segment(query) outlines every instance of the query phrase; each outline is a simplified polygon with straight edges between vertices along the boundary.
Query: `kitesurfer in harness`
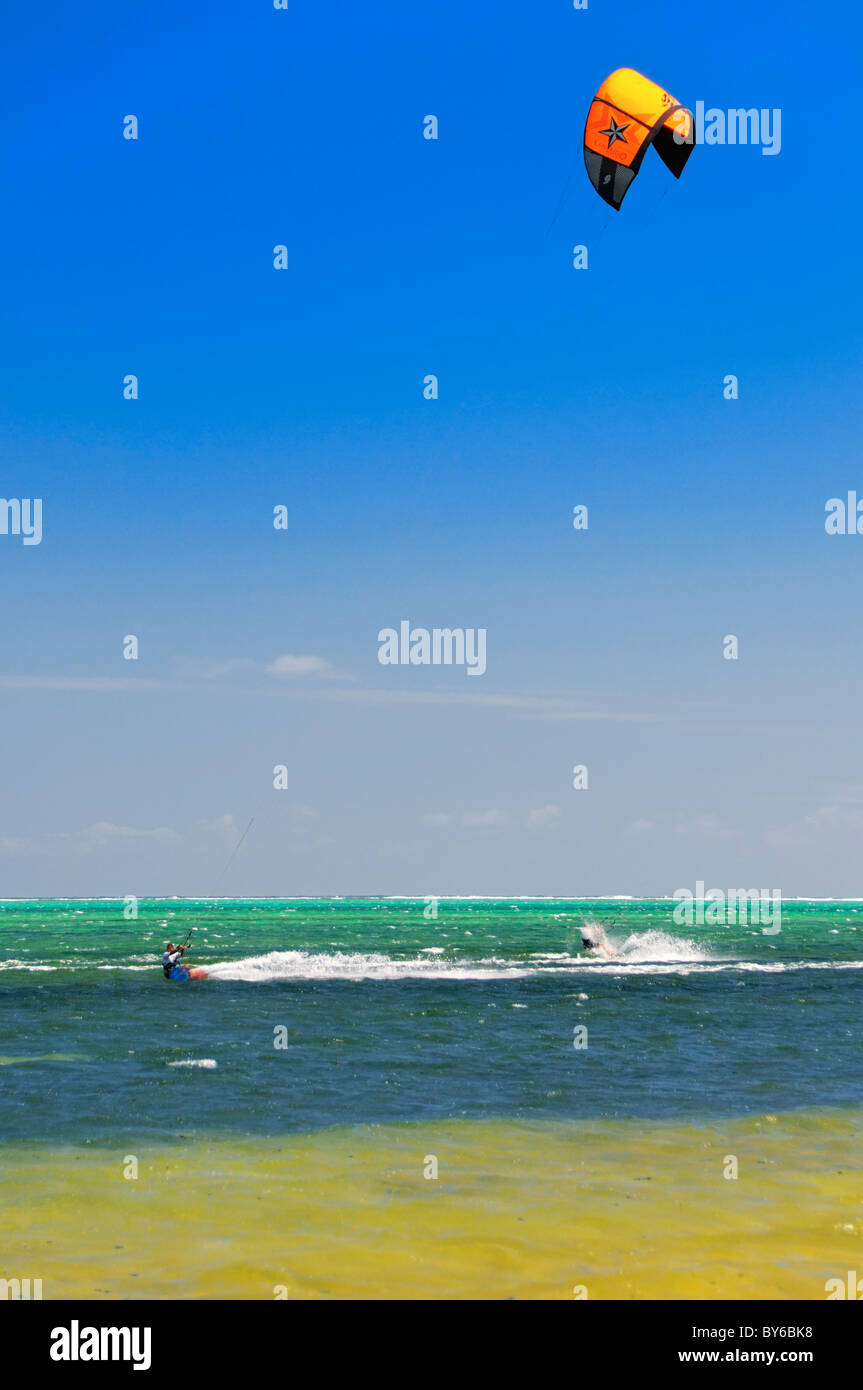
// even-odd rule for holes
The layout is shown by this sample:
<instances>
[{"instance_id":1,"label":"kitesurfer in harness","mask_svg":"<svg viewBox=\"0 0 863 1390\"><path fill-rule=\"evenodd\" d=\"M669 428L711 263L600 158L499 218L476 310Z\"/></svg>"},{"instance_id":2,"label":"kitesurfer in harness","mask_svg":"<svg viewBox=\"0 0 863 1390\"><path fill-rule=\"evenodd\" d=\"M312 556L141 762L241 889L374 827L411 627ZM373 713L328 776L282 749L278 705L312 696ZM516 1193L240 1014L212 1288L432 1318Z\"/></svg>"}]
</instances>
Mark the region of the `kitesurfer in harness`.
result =
<instances>
[{"instance_id":1,"label":"kitesurfer in harness","mask_svg":"<svg viewBox=\"0 0 863 1390\"><path fill-rule=\"evenodd\" d=\"M189 980L189 971L182 961L182 956L188 948L188 944L176 946L168 942L161 960L165 980Z\"/></svg>"}]
</instances>

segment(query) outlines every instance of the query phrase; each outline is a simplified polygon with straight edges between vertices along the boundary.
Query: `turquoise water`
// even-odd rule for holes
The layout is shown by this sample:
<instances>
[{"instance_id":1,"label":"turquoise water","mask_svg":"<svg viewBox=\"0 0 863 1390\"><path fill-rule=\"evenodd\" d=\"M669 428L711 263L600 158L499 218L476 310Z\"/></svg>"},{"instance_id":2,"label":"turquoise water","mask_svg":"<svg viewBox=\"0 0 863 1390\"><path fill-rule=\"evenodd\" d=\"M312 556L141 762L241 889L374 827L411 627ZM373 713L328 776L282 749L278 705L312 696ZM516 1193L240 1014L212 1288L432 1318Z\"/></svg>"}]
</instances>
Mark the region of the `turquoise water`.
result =
<instances>
[{"instance_id":1,"label":"turquoise water","mask_svg":"<svg viewBox=\"0 0 863 1390\"><path fill-rule=\"evenodd\" d=\"M782 930L766 936L758 926L684 927L674 925L670 901L439 900L436 920L425 917L423 899L141 901L136 921L124 921L122 901L0 902L0 1137L120 1145L129 1132L163 1138L309 1131L336 1124L446 1118L704 1118L861 1103L859 1049L863 1032L863 903L783 903ZM211 970L207 982L178 985L164 982L157 960L166 939L180 940L195 925L193 962ZM593 960L582 953L579 927L590 916L606 922L616 958ZM575 1027L588 1027L587 1049L572 1046ZM287 1029L287 1049L273 1047L276 1029Z\"/></svg>"}]
</instances>

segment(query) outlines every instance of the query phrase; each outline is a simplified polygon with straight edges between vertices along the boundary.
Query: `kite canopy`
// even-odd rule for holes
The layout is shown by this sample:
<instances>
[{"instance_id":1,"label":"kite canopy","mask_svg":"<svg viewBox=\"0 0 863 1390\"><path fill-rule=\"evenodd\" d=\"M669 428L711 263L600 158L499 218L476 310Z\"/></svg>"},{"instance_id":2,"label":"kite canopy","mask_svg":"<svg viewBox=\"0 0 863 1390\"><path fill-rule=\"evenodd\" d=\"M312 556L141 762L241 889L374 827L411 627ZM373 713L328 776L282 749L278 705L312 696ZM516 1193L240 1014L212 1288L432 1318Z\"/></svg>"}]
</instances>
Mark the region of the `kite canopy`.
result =
<instances>
[{"instance_id":1,"label":"kite canopy","mask_svg":"<svg viewBox=\"0 0 863 1390\"><path fill-rule=\"evenodd\" d=\"M651 80L629 68L621 68L612 73L601 85L589 108L584 135L584 157L588 174L599 196L618 210L630 185L637 174L645 153L651 144L672 173L678 179L695 144L695 127L692 112Z\"/></svg>"}]
</instances>

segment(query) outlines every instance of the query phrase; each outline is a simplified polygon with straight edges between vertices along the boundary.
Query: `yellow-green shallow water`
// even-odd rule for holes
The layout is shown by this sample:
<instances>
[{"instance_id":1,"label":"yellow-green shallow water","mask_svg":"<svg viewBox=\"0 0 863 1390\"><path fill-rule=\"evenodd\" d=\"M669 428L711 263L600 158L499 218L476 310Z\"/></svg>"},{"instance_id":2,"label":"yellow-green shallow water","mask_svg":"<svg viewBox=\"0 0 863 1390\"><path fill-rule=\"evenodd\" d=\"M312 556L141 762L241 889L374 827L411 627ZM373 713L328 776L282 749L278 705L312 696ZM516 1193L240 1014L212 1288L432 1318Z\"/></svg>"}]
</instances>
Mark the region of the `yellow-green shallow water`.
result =
<instances>
[{"instance_id":1,"label":"yellow-green shallow water","mask_svg":"<svg viewBox=\"0 0 863 1390\"><path fill-rule=\"evenodd\" d=\"M2 1276L42 1278L44 1298L271 1299L281 1284L292 1299L573 1299L575 1286L585 1285L590 1299L825 1298L824 1281L863 1266L863 1111L835 1109L690 1126L631 1121L562 1123L462 1122L334 1129L280 1139L208 1140L140 1150L138 1179L123 1178L125 1153L25 1145L4 1150L2 1161ZM722 1177L728 1155L738 1159L738 1179ZM438 1180L423 1177L431 1154L438 1160Z\"/></svg>"}]
</instances>

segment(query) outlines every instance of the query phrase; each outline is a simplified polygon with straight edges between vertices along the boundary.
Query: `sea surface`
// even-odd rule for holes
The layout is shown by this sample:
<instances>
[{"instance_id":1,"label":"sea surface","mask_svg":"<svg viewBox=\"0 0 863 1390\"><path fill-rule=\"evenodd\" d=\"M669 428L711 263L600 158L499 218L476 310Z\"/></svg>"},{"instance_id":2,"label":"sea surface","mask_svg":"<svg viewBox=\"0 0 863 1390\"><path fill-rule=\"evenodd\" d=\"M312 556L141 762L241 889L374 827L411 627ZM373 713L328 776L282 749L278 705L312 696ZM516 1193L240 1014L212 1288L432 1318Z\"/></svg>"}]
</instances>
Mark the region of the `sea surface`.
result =
<instances>
[{"instance_id":1,"label":"sea surface","mask_svg":"<svg viewBox=\"0 0 863 1390\"><path fill-rule=\"evenodd\" d=\"M863 902L784 903L780 932L766 934L759 925L677 926L669 900L366 899L142 901L129 921L122 901L0 901L0 1277L43 1280L43 1298L320 1299L824 1298L828 1282L863 1266L863 1114L860 1061L863 1036ZM158 962L166 940L182 940L193 926L191 961L210 971L205 982L166 983ZM591 958L580 947L584 921L604 922L614 958Z\"/></svg>"},{"instance_id":2,"label":"sea surface","mask_svg":"<svg viewBox=\"0 0 863 1390\"><path fill-rule=\"evenodd\" d=\"M863 902L784 903L781 931L771 936L757 926L677 927L671 901L451 900L141 900L136 921L124 921L122 901L0 902L0 1137L115 1143L131 1133L164 1139L183 1134L282 1134L342 1124L401 1122L428 1119L708 1118L860 1103L863 1030ZM165 982L158 961L166 940L182 940L194 926L189 960L211 972L204 983ZM604 921L617 958L592 960L582 951L579 929L585 919ZM587 1027L586 1047L575 1047L575 1027Z\"/></svg>"}]
</instances>

